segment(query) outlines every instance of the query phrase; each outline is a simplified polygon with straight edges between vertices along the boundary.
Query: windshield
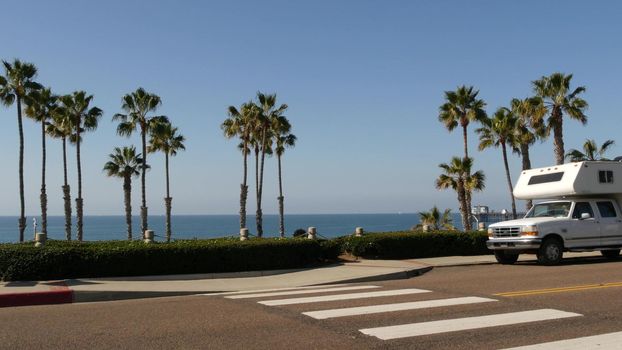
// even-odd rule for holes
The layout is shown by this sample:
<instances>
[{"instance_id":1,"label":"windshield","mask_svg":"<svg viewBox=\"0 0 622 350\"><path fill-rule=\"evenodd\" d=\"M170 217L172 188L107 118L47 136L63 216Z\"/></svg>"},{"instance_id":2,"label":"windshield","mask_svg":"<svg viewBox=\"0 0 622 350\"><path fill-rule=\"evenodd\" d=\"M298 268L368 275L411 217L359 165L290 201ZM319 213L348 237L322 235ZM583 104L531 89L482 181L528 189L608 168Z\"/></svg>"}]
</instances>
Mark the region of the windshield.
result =
<instances>
[{"instance_id":1,"label":"windshield","mask_svg":"<svg viewBox=\"0 0 622 350\"><path fill-rule=\"evenodd\" d=\"M525 216L526 218L539 217L567 217L571 206L571 202L554 202L550 203L542 203L534 205L531 209Z\"/></svg>"}]
</instances>

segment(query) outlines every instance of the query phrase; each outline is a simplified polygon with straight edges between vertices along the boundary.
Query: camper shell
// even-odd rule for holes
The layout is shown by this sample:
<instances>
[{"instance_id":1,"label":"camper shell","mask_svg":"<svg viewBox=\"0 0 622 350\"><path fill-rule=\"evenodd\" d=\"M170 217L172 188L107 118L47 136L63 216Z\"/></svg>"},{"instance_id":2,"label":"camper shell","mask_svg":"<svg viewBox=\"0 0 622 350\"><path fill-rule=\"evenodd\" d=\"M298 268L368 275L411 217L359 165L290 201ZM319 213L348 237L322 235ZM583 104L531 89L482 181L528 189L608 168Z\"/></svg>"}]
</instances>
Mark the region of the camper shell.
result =
<instances>
[{"instance_id":1,"label":"camper shell","mask_svg":"<svg viewBox=\"0 0 622 350\"><path fill-rule=\"evenodd\" d=\"M617 161L584 161L522 171L513 192L515 198L527 200L544 199L549 200L538 203L521 219L506 221L493 224L489 226L487 246L494 251L497 259L500 263L515 263L520 253L535 253L538 257L538 261L545 264L557 264L561 259L564 251L587 251L600 250L605 257L613 258L618 256L622 247L622 168L622 163Z\"/></svg>"}]
</instances>

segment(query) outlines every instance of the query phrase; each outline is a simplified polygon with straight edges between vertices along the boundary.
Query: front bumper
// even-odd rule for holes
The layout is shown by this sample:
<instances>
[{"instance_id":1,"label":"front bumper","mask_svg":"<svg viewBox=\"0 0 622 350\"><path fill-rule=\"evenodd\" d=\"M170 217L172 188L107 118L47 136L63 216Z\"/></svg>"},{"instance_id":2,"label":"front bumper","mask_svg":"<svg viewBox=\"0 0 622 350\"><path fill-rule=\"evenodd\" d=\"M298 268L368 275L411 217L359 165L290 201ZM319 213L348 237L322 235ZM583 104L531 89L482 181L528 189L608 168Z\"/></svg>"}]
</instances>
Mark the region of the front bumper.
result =
<instances>
[{"instance_id":1,"label":"front bumper","mask_svg":"<svg viewBox=\"0 0 622 350\"><path fill-rule=\"evenodd\" d=\"M529 237L522 238L490 238L486 243L488 249L495 250L524 250L539 249L541 242L541 238Z\"/></svg>"}]
</instances>

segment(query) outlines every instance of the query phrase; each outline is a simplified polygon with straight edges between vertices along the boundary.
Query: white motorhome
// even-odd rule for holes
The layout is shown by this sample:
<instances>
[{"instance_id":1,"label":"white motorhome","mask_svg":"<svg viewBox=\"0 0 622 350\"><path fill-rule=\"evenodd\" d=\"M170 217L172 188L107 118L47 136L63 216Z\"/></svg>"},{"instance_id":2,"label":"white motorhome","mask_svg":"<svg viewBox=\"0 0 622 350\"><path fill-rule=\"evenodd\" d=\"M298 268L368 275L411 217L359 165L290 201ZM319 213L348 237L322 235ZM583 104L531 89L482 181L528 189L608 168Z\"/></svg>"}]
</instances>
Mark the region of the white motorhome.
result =
<instances>
[{"instance_id":1,"label":"white motorhome","mask_svg":"<svg viewBox=\"0 0 622 350\"><path fill-rule=\"evenodd\" d=\"M560 262L565 251L599 251L607 258L619 257L622 241L622 163L615 161L584 161L522 171L513 192L516 199L549 199L534 205L522 219L501 222L489 225L487 247L494 251L497 261L503 264L511 264L517 261L520 253L536 253L539 264L552 265Z\"/></svg>"}]
</instances>

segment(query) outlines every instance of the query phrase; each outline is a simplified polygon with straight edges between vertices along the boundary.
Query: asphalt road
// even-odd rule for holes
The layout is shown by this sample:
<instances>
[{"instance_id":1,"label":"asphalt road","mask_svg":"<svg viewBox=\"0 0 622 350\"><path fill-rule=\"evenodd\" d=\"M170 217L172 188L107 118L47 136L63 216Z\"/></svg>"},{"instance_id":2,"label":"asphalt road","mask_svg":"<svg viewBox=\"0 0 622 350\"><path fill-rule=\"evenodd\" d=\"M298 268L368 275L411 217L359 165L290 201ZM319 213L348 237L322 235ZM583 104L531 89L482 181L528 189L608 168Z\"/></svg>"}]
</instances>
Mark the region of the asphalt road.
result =
<instances>
[{"instance_id":1,"label":"asphalt road","mask_svg":"<svg viewBox=\"0 0 622 350\"><path fill-rule=\"evenodd\" d=\"M224 295L174 297L92 303L6 308L0 310L0 349L42 349L47 348L80 349L88 348L127 349L181 348L186 349L396 349L498 349L622 331L622 261L606 261L601 258L569 261L561 266L548 267L525 263L510 266L488 265L436 268L424 275L410 279L348 285L359 289L313 292L298 290L291 294L232 299ZM301 313L367 306L373 307L347 311L361 314L323 319L316 319ZM270 306L258 303L290 303L299 298L319 297L337 294L342 300L325 301L304 299L295 304ZM408 304L412 309L386 312L387 304ZM369 332L391 337L401 334L402 338L384 340L364 333ZM377 328L418 323L399 330ZM452 328L482 327L477 329L448 331ZM455 301L457 305L444 306L446 298ZM399 295L385 295L393 293L410 293ZM423 333L414 336L408 332Z\"/></svg>"}]
</instances>

